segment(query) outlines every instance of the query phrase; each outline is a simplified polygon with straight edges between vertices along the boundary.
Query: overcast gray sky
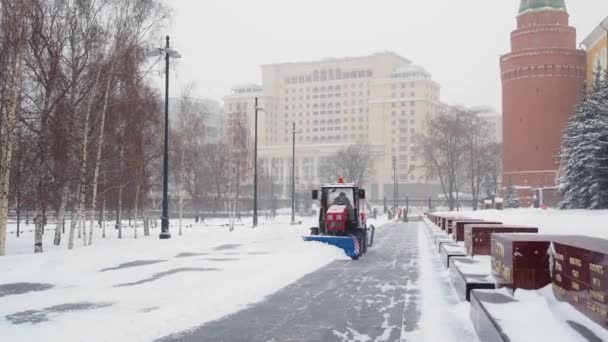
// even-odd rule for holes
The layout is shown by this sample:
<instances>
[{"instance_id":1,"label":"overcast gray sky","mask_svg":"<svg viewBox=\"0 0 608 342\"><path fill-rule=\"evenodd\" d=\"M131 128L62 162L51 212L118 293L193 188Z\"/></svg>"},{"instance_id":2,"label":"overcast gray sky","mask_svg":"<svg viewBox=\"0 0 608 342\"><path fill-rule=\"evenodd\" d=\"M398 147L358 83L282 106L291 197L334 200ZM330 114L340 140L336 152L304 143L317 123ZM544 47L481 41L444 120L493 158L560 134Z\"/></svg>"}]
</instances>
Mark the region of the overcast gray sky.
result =
<instances>
[{"instance_id":1,"label":"overcast gray sky","mask_svg":"<svg viewBox=\"0 0 608 342\"><path fill-rule=\"evenodd\" d=\"M195 95L220 100L234 84L261 83L260 65L264 64L313 60L329 57L357 56L388 50L398 53L425 67L442 86L442 99L450 104L489 105L500 109L499 56L509 50L509 34L515 27L519 0L165 0L174 11L169 30L174 47L184 55L177 65L173 76L177 82L174 92L190 82L198 84ZM608 0L566 0L572 23L577 28L579 43L608 13Z\"/></svg>"}]
</instances>

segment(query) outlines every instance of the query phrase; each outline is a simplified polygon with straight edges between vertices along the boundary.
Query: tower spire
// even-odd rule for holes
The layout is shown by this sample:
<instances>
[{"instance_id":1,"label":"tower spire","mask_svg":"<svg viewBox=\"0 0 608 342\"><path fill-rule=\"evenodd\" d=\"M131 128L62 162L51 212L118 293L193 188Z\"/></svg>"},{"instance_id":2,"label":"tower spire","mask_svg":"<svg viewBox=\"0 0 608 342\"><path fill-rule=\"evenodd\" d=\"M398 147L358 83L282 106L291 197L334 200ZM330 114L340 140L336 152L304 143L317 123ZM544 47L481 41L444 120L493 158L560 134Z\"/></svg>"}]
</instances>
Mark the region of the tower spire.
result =
<instances>
[{"instance_id":1,"label":"tower spire","mask_svg":"<svg viewBox=\"0 0 608 342\"><path fill-rule=\"evenodd\" d=\"M565 0L521 0L520 11L519 9L519 14L521 14L532 11L549 10L566 11Z\"/></svg>"}]
</instances>

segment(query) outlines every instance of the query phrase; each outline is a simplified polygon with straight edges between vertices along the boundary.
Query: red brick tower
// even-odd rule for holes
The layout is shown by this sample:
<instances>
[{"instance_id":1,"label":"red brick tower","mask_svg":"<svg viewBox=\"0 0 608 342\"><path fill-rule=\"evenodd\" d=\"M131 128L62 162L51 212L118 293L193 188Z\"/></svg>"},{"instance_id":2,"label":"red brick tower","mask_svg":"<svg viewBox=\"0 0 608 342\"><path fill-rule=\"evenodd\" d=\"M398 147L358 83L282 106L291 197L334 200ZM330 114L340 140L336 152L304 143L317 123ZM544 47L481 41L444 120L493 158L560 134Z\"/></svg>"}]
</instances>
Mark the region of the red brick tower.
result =
<instances>
[{"instance_id":1,"label":"red brick tower","mask_svg":"<svg viewBox=\"0 0 608 342\"><path fill-rule=\"evenodd\" d=\"M558 155L563 131L568 118L572 115L585 79L585 52L576 49L576 30L569 25L569 17L563 0L522 0L517 22L517 29L511 33L511 52L501 57L501 73L503 93L503 188L510 185L534 188L553 187L556 183L556 177L559 166ZM520 193L523 197L531 196L529 191L528 194Z\"/></svg>"}]
</instances>

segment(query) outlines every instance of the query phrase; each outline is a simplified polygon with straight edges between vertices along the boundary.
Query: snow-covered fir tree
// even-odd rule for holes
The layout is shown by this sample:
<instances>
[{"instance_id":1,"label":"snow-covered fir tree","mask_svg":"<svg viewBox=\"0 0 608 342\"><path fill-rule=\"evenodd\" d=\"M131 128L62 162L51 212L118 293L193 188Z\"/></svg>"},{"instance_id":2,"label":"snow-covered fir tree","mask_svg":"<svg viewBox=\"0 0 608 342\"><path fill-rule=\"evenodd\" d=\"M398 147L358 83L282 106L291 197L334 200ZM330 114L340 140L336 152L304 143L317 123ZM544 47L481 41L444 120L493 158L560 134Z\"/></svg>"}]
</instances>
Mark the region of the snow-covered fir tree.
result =
<instances>
[{"instance_id":1,"label":"snow-covered fir tree","mask_svg":"<svg viewBox=\"0 0 608 342\"><path fill-rule=\"evenodd\" d=\"M601 209L608 208L608 77L602 77L601 70L598 65L592 87L585 91L579 104L576 108L574 114L568 123L563 137L560 157L561 161L561 172L559 182L559 189L563 197L560 207L564 209Z\"/></svg>"},{"instance_id":2,"label":"snow-covered fir tree","mask_svg":"<svg viewBox=\"0 0 608 342\"><path fill-rule=\"evenodd\" d=\"M519 197L515 188L513 185L509 185L506 190L505 199L505 207L508 208L519 208L521 204L520 201Z\"/></svg>"}]
</instances>

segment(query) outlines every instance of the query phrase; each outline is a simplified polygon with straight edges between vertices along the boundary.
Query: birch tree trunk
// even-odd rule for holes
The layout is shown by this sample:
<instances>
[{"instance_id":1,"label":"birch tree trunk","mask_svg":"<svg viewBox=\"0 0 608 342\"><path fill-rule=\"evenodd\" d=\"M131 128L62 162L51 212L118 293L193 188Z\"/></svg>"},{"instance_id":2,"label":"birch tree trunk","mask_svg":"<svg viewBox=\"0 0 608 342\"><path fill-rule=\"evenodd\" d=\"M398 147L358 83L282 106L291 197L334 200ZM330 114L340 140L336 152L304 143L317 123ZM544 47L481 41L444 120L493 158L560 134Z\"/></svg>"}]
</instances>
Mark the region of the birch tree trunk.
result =
<instances>
[{"instance_id":1,"label":"birch tree trunk","mask_svg":"<svg viewBox=\"0 0 608 342\"><path fill-rule=\"evenodd\" d=\"M80 205L78 205L78 207L75 213L73 210L72 217L68 239L68 248L69 250L73 249L74 245L74 238L76 227L77 227L78 219L80 216ZM80 184L79 184L77 189L78 195L77 202L81 204L80 197L81 195L82 197L82 192L80 188Z\"/></svg>"},{"instance_id":2,"label":"birch tree trunk","mask_svg":"<svg viewBox=\"0 0 608 342\"><path fill-rule=\"evenodd\" d=\"M59 212L58 212L54 238L54 245L59 246L61 242L62 231L62 227L65 215L65 210L67 199L67 185L63 185L61 189L60 200Z\"/></svg>"},{"instance_id":3,"label":"birch tree trunk","mask_svg":"<svg viewBox=\"0 0 608 342\"><path fill-rule=\"evenodd\" d=\"M180 192L179 195L179 202L178 200L179 206L179 236L182 236L182 228L183 210L183 193Z\"/></svg>"},{"instance_id":4,"label":"birch tree trunk","mask_svg":"<svg viewBox=\"0 0 608 342\"><path fill-rule=\"evenodd\" d=\"M104 198L102 204L102 238L105 239L106 237L106 202L105 195L104 193Z\"/></svg>"},{"instance_id":5,"label":"birch tree trunk","mask_svg":"<svg viewBox=\"0 0 608 342\"><path fill-rule=\"evenodd\" d=\"M180 180L179 181L178 191L179 197L178 204L179 202L179 236L182 236L183 230L182 232L183 220L183 212L184 192L185 170L184 163L185 153L185 149L186 148L182 147L181 156L179 176Z\"/></svg>"},{"instance_id":6,"label":"birch tree trunk","mask_svg":"<svg viewBox=\"0 0 608 342\"><path fill-rule=\"evenodd\" d=\"M101 161L102 149L104 141L105 127L105 122L108 104L108 100L111 82L111 76L109 76L106 83L104 94L104 102L101 114L100 130L97 147L96 157L94 166L93 185L93 193L91 201L91 210L90 225L88 245L91 245L93 241L94 227L94 212L97 206L97 199L98 185L99 173ZM111 75L113 71L114 63L113 61L110 67L109 74ZM98 82L102 69L100 68L97 76L96 83Z\"/></svg>"},{"instance_id":7,"label":"birch tree trunk","mask_svg":"<svg viewBox=\"0 0 608 342\"><path fill-rule=\"evenodd\" d=\"M137 239L138 237L138 206L140 190L140 186L141 182L140 183L139 178L137 178L137 183L136 187L135 200L134 211L135 209L134 218L134 238Z\"/></svg>"},{"instance_id":8,"label":"birch tree trunk","mask_svg":"<svg viewBox=\"0 0 608 342\"><path fill-rule=\"evenodd\" d=\"M143 209L143 216L144 232L144 236L149 236L150 234L150 223L148 218L147 211L145 208L141 208Z\"/></svg>"},{"instance_id":9,"label":"birch tree trunk","mask_svg":"<svg viewBox=\"0 0 608 342\"><path fill-rule=\"evenodd\" d=\"M76 229L76 225L78 224L78 218L77 220L78 215L73 209L72 211L72 219L70 222L70 232L68 235L68 249L73 249L74 247L74 233Z\"/></svg>"},{"instance_id":10,"label":"birch tree trunk","mask_svg":"<svg viewBox=\"0 0 608 342\"><path fill-rule=\"evenodd\" d=\"M42 243L44 224L44 217L41 210L38 207L36 210L36 214L33 221L34 221L35 229L34 253L42 253L43 251L43 241Z\"/></svg>"},{"instance_id":11,"label":"birch tree trunk","mask_svg":"<svg viewBox=\"0 0 608 342\"><path fill-rule=\"evenodd\" d=\"M118 213L117 218L118 238L122 240L122 198L123 188L122 184L119 184L118 199ZM119 170L120 168L119 174L120 179L119 182L122 182L123 165L124 159L124 149L121 143L120 152L120 165Z\"/></svg>"},{"instance_id":12,"label":"birch tree trunk","mask_svg":"<svg viewBox=\"0 0 608 342\"><path fill-rule=\"evenodd\" d=\"M3 116L2 120L3 124L0 127L0 256L6 255L6 242L8 219L8 208L9 186L12 160L13 138L13 130L17 121L16 115L19 95L22 83L21 72L22 66L21 53L22 47L18 46L18 51L15 55L15 63L11 82L12 86L11 92L8 103L6 113L0 113Z\"/></svg>"},{"instance_id":13,"label":"birch tree trunk","mask_svg":"<svg viewBox=\"0 0 608 342\"><path fill-rule=\"evenodd\" d=\"M83 140L81 154L81 158L80 181L82 194L79 205L80 209L80 215L79 220L81 221L79 225L79 239L81 230L82 231L83 245L87 246L88 242L87 238L86 223L86 179L87 164L88 160L87 155L89 144L89 139L88 139L90 120L92 109L95 98L96 91L98 87L99 80L101 76L102 68L99 69L96 74L92 89L87 102L85 113L83 135ZM95 203L96 191L96 186L93 190L93 195L92 202ZM91 215L94 216L95 207L91 207Z\"/></svg>"}]
</instances>

